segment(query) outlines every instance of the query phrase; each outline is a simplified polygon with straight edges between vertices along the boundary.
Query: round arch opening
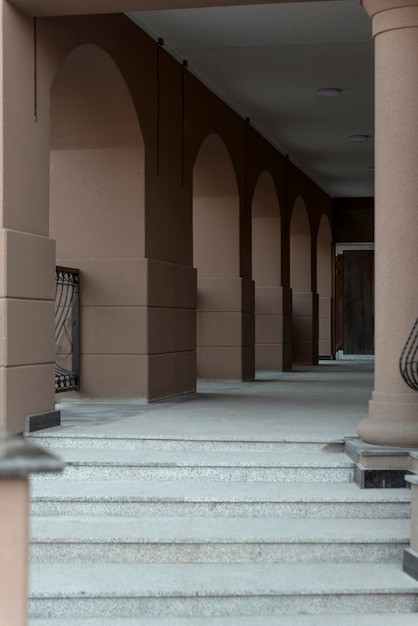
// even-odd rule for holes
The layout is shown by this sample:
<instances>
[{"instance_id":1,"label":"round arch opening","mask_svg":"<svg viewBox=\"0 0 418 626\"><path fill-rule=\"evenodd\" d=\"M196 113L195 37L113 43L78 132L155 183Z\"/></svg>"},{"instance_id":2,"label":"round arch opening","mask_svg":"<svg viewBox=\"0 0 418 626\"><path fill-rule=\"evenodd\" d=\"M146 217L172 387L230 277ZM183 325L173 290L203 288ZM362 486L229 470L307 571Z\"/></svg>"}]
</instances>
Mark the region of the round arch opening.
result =
<instances>
[{"instance_id":1,"label":"round arch opening","mask_svg":"<svg viewBox=\"0 0 418 626\"><path fill-rule=\"evenodd\" d=\"M217 134L210 134L202 143L193 168L193 263L197 270L197 378L216 379L242 379L242 318L240 268L239 257L240 228L239 211L240 207L238 187L234 169L229 153L222 139Z\"/></svg>"},{"instance_id":2,"label":"round arch opening","mask_svg":"<svg viewBox=\"0 0 418 626\"><path fill-rule=\"evenodd\" d=\"M51 88L50 107L50 236L56 240L57 265L79 268L80 274L81 382L79 396L88 398L107 397L146 397L145 355L145 319L144 300L139 287L144 255L144 178L145 148L137 116L129 90L116 64L104 50L94 45L83 45L68 55L59 68Z\"/></svg>"}]
</instances>

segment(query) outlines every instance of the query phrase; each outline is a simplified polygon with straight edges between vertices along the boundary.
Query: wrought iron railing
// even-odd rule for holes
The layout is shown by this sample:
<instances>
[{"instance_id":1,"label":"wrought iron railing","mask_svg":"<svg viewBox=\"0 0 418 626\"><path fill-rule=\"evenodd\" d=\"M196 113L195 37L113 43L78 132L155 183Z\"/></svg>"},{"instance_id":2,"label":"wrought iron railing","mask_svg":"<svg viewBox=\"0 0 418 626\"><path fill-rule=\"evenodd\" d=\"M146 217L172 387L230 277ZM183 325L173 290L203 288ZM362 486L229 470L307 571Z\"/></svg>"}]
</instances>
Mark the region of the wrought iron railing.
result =
<instances>
[{"instance_id":1,"label":"wrought iron railing","mask_svg":"<svg viewBox=\"0 0 418 626\"><path fill-rule=\"evenodd\" d=\"M418 391L418 317L406 342L401 355L399 363L400 371L402 377L406 384L414 390Z\"/></svg>"},{"instance_id":2,"label":"wrought iron railing","mask_svg":"<svg viewBox=\"0 0 418 626\"><path fill-rule=\"evenodd\" d=\"M79 332L79 270L63 267L56 267L55 314L55 393L79 390L80 381Z\"/></svg>"}]
</instances>

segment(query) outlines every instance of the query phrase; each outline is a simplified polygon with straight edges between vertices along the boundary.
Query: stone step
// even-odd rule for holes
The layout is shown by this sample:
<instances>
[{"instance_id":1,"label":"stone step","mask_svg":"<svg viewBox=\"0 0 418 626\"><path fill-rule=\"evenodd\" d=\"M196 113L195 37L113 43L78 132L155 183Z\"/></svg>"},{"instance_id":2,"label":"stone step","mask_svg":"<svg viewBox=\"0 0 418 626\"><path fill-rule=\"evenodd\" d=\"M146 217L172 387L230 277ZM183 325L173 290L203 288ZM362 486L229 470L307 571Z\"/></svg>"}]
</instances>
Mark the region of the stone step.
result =
<instances>
[{"instance_id":1,"label":"stone step","mask_svg":"<svg viewBox=\"0 0 418 626\"><path fill-rule=\"evenodd\" d=\"M388 562L401 563L403 549L409 545L410 521L406 519L374 520L323 519L319 520L295 519L290 523L288 519L258 518L186 518L42 517L31 519L31 562L113 563L117 562L132 563L263 563L294 562L315 563L331 561L342 563Z\"/></svg>"},{"instance_id":2,"label":"stone step","mask_svg":"<svg viewBox=\"0 0 418 626\"><path fill-rule=\"evenodd\" d=\"M69 515L74 516L91 515L175 517L184 516L231 516L266 517L271 516L292 518L296 517L329 518L407 518L410 513L410 491L406 489L390 489L360 490L356 485L347 483L274 483L194 481L159 482L155 481L75 481L59 479L52 481L33 481L31 488L31 505L33 515Z\"/></svg>"},{"instance_id":3,"label":"stone step","mask_svg":"<svg viewBox=\"0 0 418 626\"><path fill-rule=\"evenodd\" d=\"M92 617L193 616L272 615L314 613L407 613L417 610L418 594L418 583L392 564L238 564L180 564L38 564L33 566L29 605L31 617L39 618L48 616L82 618Z\"/></svg>"},{"instance_id":4,"label":"stone step","mask_svg":"<svg viewBox=\"0 0 418 626\"><path fill-rule=\"evenodd\" d=\"M121 480L129 479L140 480L201 480L303 482L351 482L353 478L355 463L343 453L333 453L327 454L266 451L236 451L232 454L227 454L223 451L170 450L130 450L116 449L54 448L51 451L67 464L63 474L48 473L34 475L34 480L61 478L75 480L109 480L117 478Z\"/></svg>"},{"instance_id":5,"label":"stone step","mask_svg":"<svg viewBox=\"0 0 418 626\"><path fill-rule=\"evenodd\" d=\"M36 432L26 436L29 442L42 447L101 449L105 448L129 450L180 450L213 451L295 452L308 453L312 452L321 453L342 453L344 449L344 440L328 440L324 439L297 440L279 439L275 438L258 440L237 437L233 439L229 437L214 439L200 438L196 435L176 439L146 434L138 434L139 426L137 425L135 431L128 436L96 433L92 436L85 434L68 434L60 428Z\"/></svg>"},{"instance_id":6,"label":"stone step","mask_svg":"<svg viewBox=\"0 0 418 626\"><path fill-rule=\"evenodd\" d=\"M363 615L358 614L344 615L314 614L290 616L292 615L270 616L266 615L261 617L254 616L190 617L177 618L172 616L166 617L141 617L141 626L338 626L417 626L417 613L396 614L388 613L386 614L374 614ZM31 619L28 626L138 626L138 618L113 618L107 619L99 618L73 619L69 618Z\"/></svg>"}]
</instances>

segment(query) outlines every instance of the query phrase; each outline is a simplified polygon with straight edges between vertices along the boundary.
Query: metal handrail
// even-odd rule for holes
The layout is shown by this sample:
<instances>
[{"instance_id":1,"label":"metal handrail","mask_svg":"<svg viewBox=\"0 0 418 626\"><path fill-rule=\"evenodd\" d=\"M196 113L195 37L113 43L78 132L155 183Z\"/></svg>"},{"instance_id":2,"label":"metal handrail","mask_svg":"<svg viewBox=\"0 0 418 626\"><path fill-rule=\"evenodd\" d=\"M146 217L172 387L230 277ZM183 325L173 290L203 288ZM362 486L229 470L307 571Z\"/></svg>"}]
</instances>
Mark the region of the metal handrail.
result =
<instances>
[{"instance_id":1,"label":"metal handrail","mask_svg":"<svg viewBox=\"0 0 418 626\"><path fill-rule=\"evenodd\" d=\"M79 270L65 267L56 266L55 314L55 344L56 352L55 375L55 393L79 390L80 381L79 352Z\"/></svg>"},{"instance_id":2,"label":"metal handrail","mask_svg":"<svg viewBox=\"0 0 418 626\"><path fill-rule=\"evenodd\" d=\"M399 363L399 367L402 378L409 387L418 392L418 317L409 335L402 352Z\"/></svg>"}]
</instances>

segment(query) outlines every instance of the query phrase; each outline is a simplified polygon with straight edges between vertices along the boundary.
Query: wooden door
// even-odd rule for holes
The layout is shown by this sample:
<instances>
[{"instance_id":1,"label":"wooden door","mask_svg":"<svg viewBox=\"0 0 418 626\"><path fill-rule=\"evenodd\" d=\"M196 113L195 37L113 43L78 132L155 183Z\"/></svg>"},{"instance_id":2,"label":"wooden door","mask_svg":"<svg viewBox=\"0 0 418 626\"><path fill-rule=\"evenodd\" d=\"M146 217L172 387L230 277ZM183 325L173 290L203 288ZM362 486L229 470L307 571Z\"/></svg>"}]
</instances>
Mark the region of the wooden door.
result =
<instances>
[{"instance_id":1,"label":"wooden door","mask_svg":"<svg viewBox=\"0 0 418 626\"><path fill-rule=\"evenodd\" d=\"M343 254L337 257L336 296L336 337L337 349L342 356L361 356L374 354L374 250L343 250Z\"/></svg>"}]
</instances>

